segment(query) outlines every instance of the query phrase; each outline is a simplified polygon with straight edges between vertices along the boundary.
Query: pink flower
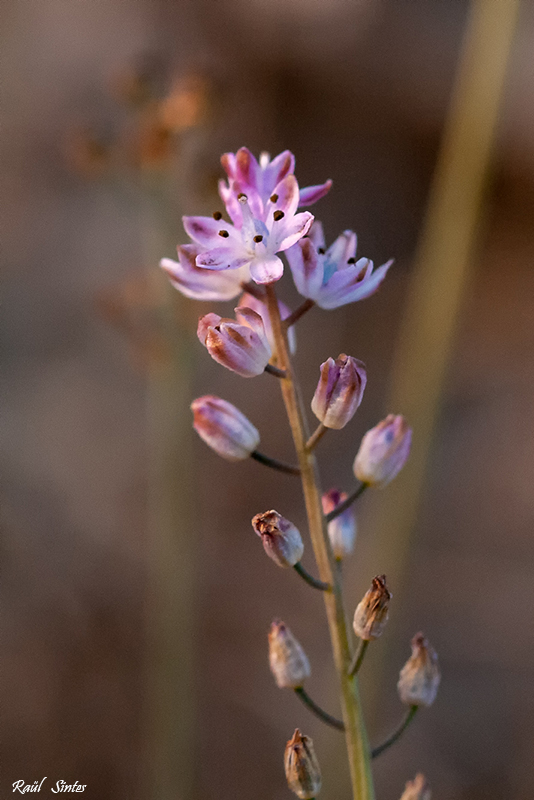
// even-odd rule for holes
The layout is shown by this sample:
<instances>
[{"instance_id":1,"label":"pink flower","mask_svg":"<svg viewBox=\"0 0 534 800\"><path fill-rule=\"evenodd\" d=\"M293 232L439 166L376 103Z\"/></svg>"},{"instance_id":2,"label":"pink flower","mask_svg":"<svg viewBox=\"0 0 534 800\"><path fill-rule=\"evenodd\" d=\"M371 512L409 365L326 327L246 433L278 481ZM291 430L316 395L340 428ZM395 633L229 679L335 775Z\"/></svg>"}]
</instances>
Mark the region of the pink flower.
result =
<instances>
[{"instance_id":1,"label":"pink flower","mask_svg":"<svg viewBox=\"0 0 534 800\"><path fill-rule=\"evenodd\" d=\"M255 215L260 219L265 220L264 214L270 198L278 193L278 186L286 177L294 174L295 159L292 153L287 150L278 155L271 161L268 153L261 153L259 163L247 148L243 147L235 153L225 153L221 158L221 163L228 176L228 184L221 180L219 184L219 193L224 202L229 216L238 228L242 223L242 211L237 199L240 192L248 195ZM323 184L304 188L300 191L299 206L309 206L327 194L333 183L329 179Z\"/></svg>"},{"instance_id":2,"label":"pink flower","mask_svg":"<svg viewBox=\"0 0 534 800\"><path fill-rule=\"evenodd\" d=\"M230 403L216 396L207 395L195 399L191 405L194 416L194 428L202 439L218 454L229 461L236 461L248 458L258 445L260 440L258 431L241 411Z\"/></svg>"},{"instance_id":3,"label":"pink flower","mask_svg":"<svg viewBox=\"0 0 534 800\"><path fill-rule=\"evenodd\" d=\"M329 249L325 249L325 242L321 224L315 221L309 237L301 239L286 253L296 287L301 295L314 301L323 309L331 309L366 298L376 291L384 279L393 261L389 261L375 270L372 261L366 258L356 259L357 236L349 229L336 239Z\"/></svg>"},{"instance_id":4,"label":"pink flower","mask_svg":"<svg viewBox=\"0 0 534 800\"><path fill-rule=\"evenodd\" d=\"M263 217L258 215L258 210L252 208L247 195L242 193L238 197L242 215L242 224L240 228L215 218L205 217L183 217L185 231L202 250L196 258L196 266L210 270L220 270L249 268L251 277L258 283L270 283L280 279L283 273L283 263L276 253L287 250L306 234L314 218L309 212L296 213L299 199L298 185L293 175L288 175L276 186L277 192L268 200Z\"/></svg>"},{"instance_id":5,"label":"pink flower","mask_svg":"<svg viewBox=\"0 0 534 800\"><path fill-rule=\"evenodd\" d=\"M336 360L330 358L321 365L320 378L311 403L312 410L315 415L325 427L333 429L341 429L350 421L361 403L367 380L365 365L359 360L341 353Z\"/></svg>"},{"instance_id":6,"label":"pink flower","mask_svg":"<svg viewBox=\"0 0 534 800\"><path fill-rule=\"evenodd\" d=\"M239 307L235 309L237 321L222 318L214 313L210 313L199 319L197 331L198 338L205 346L214 360L243 377L253 377L262 373L267 365L271 357L271 349L265 333L262 317L250 308Z\"/></svg>"},{"instance_id":7,"label":"pink flower","mask_svg":"<svg viewBox=\"0 0 534 800\"><path fill-rule=\"evenodd\" d=\"M188 244L177 247L178 262L165 258L161 260L160 266L168 275L173 286L187 297L198 300L207 301L223 301L235 298L242 289L242 284L250 280L250 269L246 266L230 271L210 271L196 266L196 258L200 251L199 245L194 244Z\"/></svg>"}]
</instances>

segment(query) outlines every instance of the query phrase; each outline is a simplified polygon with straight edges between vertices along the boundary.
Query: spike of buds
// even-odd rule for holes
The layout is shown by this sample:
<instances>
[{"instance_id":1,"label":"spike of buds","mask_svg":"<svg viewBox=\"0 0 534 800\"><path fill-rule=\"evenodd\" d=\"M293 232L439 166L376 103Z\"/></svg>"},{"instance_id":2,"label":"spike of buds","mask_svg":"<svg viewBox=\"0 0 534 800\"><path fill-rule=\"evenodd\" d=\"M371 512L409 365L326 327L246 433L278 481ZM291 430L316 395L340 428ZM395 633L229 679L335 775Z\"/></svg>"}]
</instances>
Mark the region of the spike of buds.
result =
<instances>
[{"instance_id":1,"label":"spike of buds","mask_svg":"<svg viewBox=\"0 0 534 800\"><path fill-rule=\"evenodd\" d=\"M312 411L325 427L333 429L341 429L351 420L361 402L367 379L365 365L360 361L343 353L335 360L331 357L321 365L320 378L311 405Z\"/></svg>"},{"instance_id":2,"label":"spike of buds","mask_svg":"<svg viewBox=\"0 0 534 800\"><path fill-rule=\"evenodd\" d=\"M302 800L312 800L319 792L321 788L321 773L318 761L314 751L312 740L305 735L301 735L300 730L296 729L292 738L286 743L284 762L286 778L290 789Z\"/></svg>"},{"instance_id":3,"label":"spike of buds","mask_svg":"<svg viewBox=\"0 0 534 800\"><path fill-rule=\"evenodd\" d=\"M271 671L279 688L290 688L294 689L302 686L305 679L309 677L311 673L309 661L302 647L289 628L280 620L275 620L272 624L268 635L269 649L269 662Z\"/></svg>"},{"instance_id":4,"label":"spike of buds","mask_svg":"<svg viewBox=\"0 0 534 800\"><path fill-rule=\"evenodd\" d=\"M354 631L361 639L369 641L380 637L384 629L388 619L388 615L389 603L392 597L386 585L386 575L373 577L372 585L356 608L354 616L353 625Z\"/></svg>"},{"instance_id":5,"label":"spike of buds","mask_svg":"<svg viewBox=\"0 0 534 800\"><path fill-rule=\"evenodd\" d=\"M408 781L405 786L405 789L400 800L431 800L431 790L423 774L418 773L413 781Z\"/></svg>"},{"instance_id":6,"label":"spike of buds","mask_svg":"<svg viewBox=\"0 0 534 800\"><path fill-rule=\"evenodd\" d=\"M223 318L216 314L211 313L200 318L197 330L197 335L199 339L205 346L214 360L243 377L253 377L263 373L272 355L261 315L249 308L239 307L235 309L237 321Z\"/></svg>"},{"instance_id":7,"label":"spike of buds","mask_svg":"<svg viewBox=\"0 0 534 800\"><path fill-rule=\"evenodd\" d=\"M259 433L245 415L230 403L215 396L207 395L198 398L191 403L194 416L194 428L203 440L218 454L229 461L236 461L248 458L258 445L260 438Z\"/></svg>"},{"instance_id":8,"label":"spike of buds","mask_svg":"<svg viewBox=\"0 0 534 800\"><path fill-rule=\"evenodd\" d=\"M357 531L356 518L353 508L350 507L328 524L328 533L333 552L336 559L341 560L352 553L354 546ZM332 489L322 495L322 505L325 516L332 511L342 502L347 499L347 494L336 489Z\"/></svg>"},{"instance_id":9,"label":"spike of buds","mask_svg":"<svg viewBox=\"0 0 534 800\"><path fill-rule=\"evenodd\" d=\"M383 487L393 479L403 467L408 457L410 449L412 432L404 417L390 414L376 426L365 434L354 462L353 470L357 478L362 482L375 487Z\"/></svg>"},{"instance_id":10,"label":"spike of buds","mask_svg":"<svg viewBox=\"0 0 534 800\"><path fill-rule=\"evenodd\" d=\"M409 706L429 706L435 701L441 677L436 652L422 633L418 633L411 640L412 654L401 671L397 687L401 701Z\"/></svg>"},{"instance_id":11,"label":"spike of buds","mask_svg":"<svg viewBox=\"0 0 534 800\"><path fill-rule=\"evenodd\" d=\"M294 525L274 510L271 510L254 516L252 520L252 525L255 531L261 538L266 553L280 567L292 567L301 560L304 548L300 533Z\"/></svg>"}]
</instances>

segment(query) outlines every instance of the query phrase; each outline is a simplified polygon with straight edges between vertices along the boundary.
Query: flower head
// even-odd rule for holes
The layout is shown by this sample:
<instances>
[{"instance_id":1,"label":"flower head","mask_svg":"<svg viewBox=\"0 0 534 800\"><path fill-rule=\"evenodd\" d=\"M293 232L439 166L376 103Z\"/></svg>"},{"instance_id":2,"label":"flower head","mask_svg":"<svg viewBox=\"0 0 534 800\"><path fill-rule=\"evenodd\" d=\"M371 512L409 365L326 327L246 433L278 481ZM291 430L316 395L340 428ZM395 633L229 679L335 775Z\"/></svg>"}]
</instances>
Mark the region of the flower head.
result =
<instances>
[{"instance_id":1,"label":"flower head","mask_svg":"<svg viewBox=\"0 0 534 800\"><path fill-rule=\"evenodd\" d=\"M404 465L408 457L410 449L412 432L403 416L390 414L376 426L367 432L363 438L353 466L355 475L359 480L372 486L382 487L388 484L398 473Z\"/></svg>"},{"instance_id":2,"label":"flower head","mask_svg":"<svg viewBox=\"0 0 534 800\"><path fill-rule=\"evenodd\" d=\"M408 705L417 705L430 706L435 700L441 678L436 652L422 633L418 633L411 641L412 654L400 672L398 684L399 695L402 702Z\"/></svg>"},{"instance_id":3,"label":"flower head","mask_svg":"<svg viewBox=\"0 0 534 800\"><path fill-rule=\"evenodd\" d=\"M273 509L264 513L258 514L252 519L252 525L256 533L261 537L265 552L280 567L292 567L301 560L304 548L300 533L294 525Z\"/></svg>"},{"instance_id":4,"label":"flower head","mask_svg":"<svg viewBox=\"0 0 534 800\"><path fill-rule=\"evenodd\" d=\"M302 686L305 679L309 677L311 673L309 661L302 647L290 630L281 620L274 620L268 635L269 649L269 662L271 671L279 688L297 688Z\"/></svg>"},{"instance_id":5,"label":"flower head","mask_svg":"<svg viewBox=\"0 0 534 800\"><path fill-rule=\"evenodd\" d=\"M386 585L386 580L385 575L374 577L370 589L356 608L353 621L353 627L357 636L364 640L372 640L378 638L382 634L388 619L389 603L391 599L391 595Z\"/></svg>"},{"instance_id":6,"label":"flower head","mask_svg":"<svg viewBox=\"0 0 534 800\"><path fill-rule=\"evenodd\" d=\"M393 261L389 261L375 270L372 261L366 258L356 259L357 236L350 230L345 231L327 250L321 224L315 221L310 236L300 240L286 253L296 287L301 295L312 300L323 309L333 309L368 297L378 289Z\"/></svg>"},{"instance_id":7,"label":"flower head","mask_svg":"<svg viewBox=\"0 0 534 800\"><path fill-rule=\"evenodd\" d=\"M204 301L223 301L235 298L242 289L242 284L250 280L250 270L246 265L236 270L226 271L212 271L201 268L196 265L196 258L202 249L196 244L188 244L177 247L178 262L165 258L161 260L160 266L168 275L173 286L188 298Z\"/></svg>"},{"instance_id":8,"label":"flower head","mask_svg":"<svg viewBox=\"0 0 534 800\"><path fill-rule=\"evenodd\" d=\"M367 378L365 366L361 361L341 353L336 360L330 358L321 365L320 378L311 404L312 410L325 427L333 429L341 429L351 420L362 400Z\"/></svg>"},{"instance_id":9,"label":"flower head","mask_svg":"<svg viewBox=\"0 0 534 800\"><path fill-rule=\"evenodd\" d=\"M299 729L296 729L292 739L287 742L284 759L285 773L289 788L302 800L312 800L320 791L322 782L319 764L310 738L301 734Z\"/></svg>"},{"instance_id":10,"label":"flower head","mask_svg":"<svg viewBox=\"0 0 534 800\"><path fill-rule=\"evenodd\" d=\"M197 331L198 338L205 346L214 360L243 377L255 377L263 372L271 357L271 349L266 336L262 317L250 308L240 307L235 309L237 321L222 318L214 313L210 313L199 319Z\"/></svg>"},{"instance_id":11,"label":"flower head","mask_svg":"<svg viewBox=\"0 0 534 800\"><path fill-rule=\"evenodd\" d=\"M328 534L334 555L337 560L341 560L353 551L357 530L356 520L353 508L349 507L328 524ZM336 489L332 489L322 495L322 505L325 516L332 511L342 502L347 499L347 494Z\"/></svg>"},{"instance_id":12,"label":"flower head","mask_svg":"<svg viewBox=\"0 0 534 800\"><path fill-rule=\"evenodd\" d=\"M194 428L202 439L218 454L229 461L236 461L248 458L258 445L261 438L257 430L242 412L230 403L216 396L207 395L195 399L191 405L194 416Z\"/></svg>"}]
</instances>

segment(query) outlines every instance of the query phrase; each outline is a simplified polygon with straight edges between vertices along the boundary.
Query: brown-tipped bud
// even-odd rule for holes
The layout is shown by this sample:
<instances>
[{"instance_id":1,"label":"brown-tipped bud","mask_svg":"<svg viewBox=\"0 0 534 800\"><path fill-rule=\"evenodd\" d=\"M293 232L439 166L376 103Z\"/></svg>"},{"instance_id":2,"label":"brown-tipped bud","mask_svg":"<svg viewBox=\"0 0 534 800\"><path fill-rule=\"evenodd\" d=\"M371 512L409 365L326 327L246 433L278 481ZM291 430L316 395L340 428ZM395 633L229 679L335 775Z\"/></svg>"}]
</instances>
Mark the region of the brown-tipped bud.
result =
<instances>
[{"instance_id":1,"label":"brown-tipped bud","mask_svg":"<svg viewBox=\"0 0 534 800\"><path fill-rule=\"evenodd\" d=\"M286 778L290 789L302 800L312 800L321 791L321 771L314 750L312 741L309 737L301 735L300 730L296 729L292 738L286 745L284 760Z\"/></svg>"},{"instance_id":2,"label":"brown-tipped bud","mask_svg":"<svg viewBox=\"0 0 534 800\"><path fill-rule=\"evenodd\" d=\"M408 457L410 449L412 432L403 416L390 414L376 426L367 432L363 438L353 466L355 476L364 483L377 487L382 487L388 484L398 473L404 465Z\"/></svg>"},{"instance_id":3,"label":"brown-tipped bud","mask_svg":"<svg viewBox=\"0 0 534 800\"><path fill-rule=\"evenodd\" d=\"M408 781L405 786L405 789L400 799L401 800L431 800L431 790L423 774L418 773L413 781Z\"/></svg>"},{"instance_id":4,"label":"brown-tipped bud","mask_svg":"<svg viewBox=\"0 0 534 800\"><path fill-rule=\"evenodd\" d=\"M388 615L389 603L392 597L386 585L386 575L373 577L372 585L356 608L353 623L353 627L356 634L362 639L367 641L376 639L382 634L388 619Z\"/></svg>"},{"instance_id":5,"label":"brown-tipped bud","mask_svg":"<svg viewBox=\"0 0 534 800\"><path fill-rule=\"evenodd\" d=\"M274 510L255 515L251 522L256 533L261 537L265 551L276 564L281 567L292 567L301 560L304 548L300 533L294 525Z\"/></svg>"},{"instance_id":6,"label":"brown-tipped bud","mask_svg":"<svg viewBox=\"0 0 534 800\"><path fill-rule=\"evenodd\" d=\"M302 647L285 623L279 620L274 620L268 635L269 647L269 662L271 671L279 688L290 688L294 689L302 686L305 679L309 677L311 672L308 659Z\"/></svg>"},{"instance_id":7,"label":"brown-tipped bud","mask_svg":"<svg viewBox=\"0 0 534 800\"><path fill-rule=\"evenodd\" d=\"M335 361L332 357L321 365L320 378L311 405L313 412L326 428L341 429L351 420L361 402L367 379L365 365L360 361L343 353Z\"/></svg>"},{"instance_id":8,"label":"brown-tipped bud","mask_svg":"<svg viewBox=\"0 0 534 800\"><path fill-rule=\"evenodd\" d=\"M259 433L246 416L230 403L215 396L208 395L197 398L191 405L194 416L194 428L203 440L222 457L230 461L236 461L248 458L258 445L260 438Z\"/></svg>"},{"instance_id":9,"label":"brown-tipped bud","mask_svg":"<svg viewBox=\"0 0 534 800\"><path fill-rule=\"evenodd\" d=\"M417 633L411 641L412 655L401 670L397 688L401 701L409 706L430 706L435 700L441 677L436 652L422 633Z\"/></svg>"}]
</instances>

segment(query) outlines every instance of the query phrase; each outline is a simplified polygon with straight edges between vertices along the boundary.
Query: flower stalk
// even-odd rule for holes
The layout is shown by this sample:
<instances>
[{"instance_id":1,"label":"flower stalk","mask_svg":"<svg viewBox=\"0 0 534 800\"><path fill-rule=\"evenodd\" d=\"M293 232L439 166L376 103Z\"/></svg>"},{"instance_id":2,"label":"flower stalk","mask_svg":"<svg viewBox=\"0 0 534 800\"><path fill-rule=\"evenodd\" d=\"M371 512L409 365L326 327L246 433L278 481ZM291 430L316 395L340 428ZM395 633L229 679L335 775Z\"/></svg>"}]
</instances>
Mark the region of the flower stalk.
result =
<instances>
[{"instance_id":1,"label":"flower stalk","mask_svg":"<svg viewBox=\"0 0 534 800\"><path fill-rule=\"evenodd\" d=\"M303 411L303 406L293 369L286 336L286 329L282 322L274 285L266 284L267 303L276 347L277 366L286 371L286 377L280 380L281 388L301 471L301 478L311 540L321 581L331 586L331 591L323 592L336 667L339 676L344 726L354 800L374 800L374 792L370 762L370 752L363 718L356 676L349 675L349 669L352 658L348 624L343 605L340 578L329 540L321 502L321 493L315 456L306 446L310 434Z\"/></svg>"}]
</instances>

